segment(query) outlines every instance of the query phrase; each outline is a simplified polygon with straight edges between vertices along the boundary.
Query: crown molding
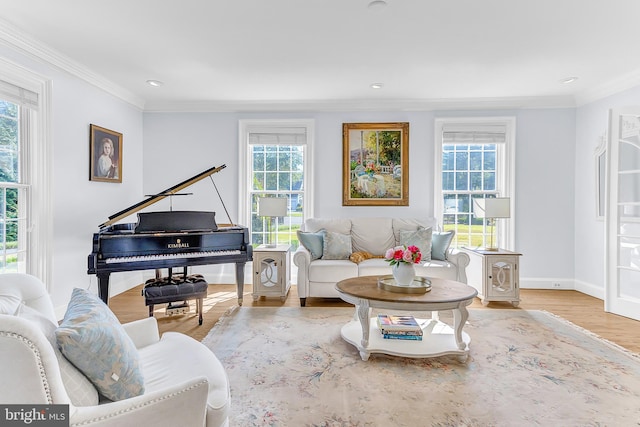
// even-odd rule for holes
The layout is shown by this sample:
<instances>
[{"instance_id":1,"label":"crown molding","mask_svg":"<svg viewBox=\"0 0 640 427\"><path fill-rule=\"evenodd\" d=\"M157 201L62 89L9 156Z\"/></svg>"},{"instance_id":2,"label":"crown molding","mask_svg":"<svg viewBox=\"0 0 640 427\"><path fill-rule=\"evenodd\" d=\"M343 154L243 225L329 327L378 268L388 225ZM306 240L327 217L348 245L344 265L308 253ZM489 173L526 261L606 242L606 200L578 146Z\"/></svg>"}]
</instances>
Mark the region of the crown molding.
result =
<instances>
[{"instance_id":1,"label":"crown molding","mask_svg":"<svg viewBox=\"0 0 640 427\"><path fill-rule=\"evenodd\" d=\"M576 108L575 99L571 96L559 96L557 97L515 97L493 98L427 99L406 99L384 100L379 99L284 101L275 100L267 101L258 100L240 101L199 101L185 102L163 101L148 101L145 105L145 112L227 112L231 113L244 112L328 112L351 111L424 111L498 109L558 108Z\"/></svg>"},{"instance_id":2,"label":"crown molding","mask_svg":"<svg viewBox=\"0 0 640 427\"><path fill-rule=\"evenodd\" d=\"M640 68L601 85L585 90L576 95L576 103L578 107L607 97L613 95L640 85Z\"/></svg>"},{"instance_id":3,"label":"crown molding","mask_svg":"<svg viewBox=\"0 0 640 427\"><path fill-rule=\"evenodd\" d=\"M6 21L0 19L0 42L29 56L39 61L54 66L75 76L105 91L142 110L144 109L145 101L136 95L96 73L90 70L81 64L69 58L41 42L34 39L27 35L22 31Z\"/></svg>"}]
</instances>

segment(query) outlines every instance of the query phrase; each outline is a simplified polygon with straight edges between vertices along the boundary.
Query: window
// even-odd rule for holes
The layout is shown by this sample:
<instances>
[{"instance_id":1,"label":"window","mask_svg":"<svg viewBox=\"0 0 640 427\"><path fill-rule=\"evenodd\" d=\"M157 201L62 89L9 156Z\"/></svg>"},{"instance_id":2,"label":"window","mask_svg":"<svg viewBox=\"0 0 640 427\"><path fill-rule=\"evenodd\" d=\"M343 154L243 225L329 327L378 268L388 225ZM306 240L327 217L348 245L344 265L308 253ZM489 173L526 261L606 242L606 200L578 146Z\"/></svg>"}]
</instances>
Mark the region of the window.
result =
<instances>
[{"instance_id":1,"label":"window","mask_svg":"<svg viewBox=\"0 0 640 427\"><path fill-rule=\"evenodd\" d=\"M498 197L510 197L512 206L514 202L512 191L514 152L513 148L515 120L511 118L475 118L471 119L436 119L436 187L435 214L444 230L452 230L456 232L452 247L488 247L492 237L504 248L513 248L513 219L496 221L496 226L491 228L483 218L476 218L473 214L473 200Z\"/></svg>"},{"instance_id":2,"label":"window","mask_svg":"<svg viewBox=\"0 0 640 427\"><path fill-rule=\"evenodd\" d=\"M313 122L305 120L295 121L248 120L240 122L241 147L241 155L245 158L246 170L244 182L240 184L245 190L246 197L241 202L241 212L248 225L253 246L268 242L269 218L257 216L257 202L259 197L287 197L287 216L275 219L273 244L291 244L293 252L298 246L297 231L306 218L312 216L310 171L311 159L311 146L313 131Z\"/></svg>"},{"instance_id":3,"label":"window","mask_svg":"<svg viewBox=\"0 0 640 427\"><path fill-rule=\"evenodd\" d=\"M27 272L28 239L26 233L28 221L29 191L29 186L23 184L21 169L21 148L26 132L20 131L28 127L30 113L27 107L0 98L0 273L11 272Z\"/></svg>"},{"instance_id":4,"label":"window","mask_svg":"<svg viewBox=\"0 0 640 427\"><path fill-rule=\"evenodd\" d=\"M52 284L51 255L52 216L51 211L51 181L50 176L51 146L49 139L51 81L9 61L0 58L0 273L11 272L24 272L37 276L45 283Z\"/></svg>"}]
</instances>

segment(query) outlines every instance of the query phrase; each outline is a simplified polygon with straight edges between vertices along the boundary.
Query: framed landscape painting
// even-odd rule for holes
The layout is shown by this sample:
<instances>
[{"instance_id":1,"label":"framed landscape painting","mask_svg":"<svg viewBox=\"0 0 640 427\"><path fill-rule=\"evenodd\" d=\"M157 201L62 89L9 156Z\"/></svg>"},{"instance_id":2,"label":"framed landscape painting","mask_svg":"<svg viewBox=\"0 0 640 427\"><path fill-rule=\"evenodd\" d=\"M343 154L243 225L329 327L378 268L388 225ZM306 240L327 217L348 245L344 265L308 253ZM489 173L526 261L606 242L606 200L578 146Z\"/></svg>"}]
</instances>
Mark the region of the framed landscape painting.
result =
<instances>
[{"instance_id":1,"label":"framed landscape painting","mask_svg":"<svg viewBox=\"0 0 640 427\"><path fill-rule=\"evenodd\" d=\"M408 156L409 150L409 122L400 122L398 123L343 123L343 206L408 206L409 202L408 168L409 162Z\"/></svg>"},{"instance_id":2,"label":"framed landscape painting","mask_svg":"<svg viewBox=\"0 0 640 427\"><path fill-rule=\"evenodd\" d=\"M90 127L90 180L97 181L120 183L122 182L122 134L114 131L91 124Z\"/></svg>"}]
</instances>

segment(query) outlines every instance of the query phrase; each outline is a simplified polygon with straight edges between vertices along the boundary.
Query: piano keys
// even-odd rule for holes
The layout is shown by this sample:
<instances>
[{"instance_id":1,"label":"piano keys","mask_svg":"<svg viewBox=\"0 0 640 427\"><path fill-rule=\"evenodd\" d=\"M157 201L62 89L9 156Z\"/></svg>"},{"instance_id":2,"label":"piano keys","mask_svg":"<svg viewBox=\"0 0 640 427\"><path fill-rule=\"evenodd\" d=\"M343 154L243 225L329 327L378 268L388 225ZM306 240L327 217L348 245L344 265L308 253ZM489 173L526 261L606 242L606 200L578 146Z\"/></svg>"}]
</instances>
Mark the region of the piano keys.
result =
<instances>
[{"instance_id":1,"label":"piano keys","mask_svg":"<svg viewBox=\"0 0 640 427\"><path fill-rule=\"evenodd\" d=\"M88 274L95 274L98 279L99 297L108 304L110 273L165 268L172 269L178 267L230 263L235 263L235 268L238 302L242 306L244 282L244 270L246 262L252 260L253 249L250 243L249 233L246 227L235 225L220 227L216 224L214 212L180 211L138 213L138 223L115 224L115 222L140 210L222 169L225 165L209 169L181 183L113 215L108 221L100 225L100 232L93 234L93 249L88 258Z\"/></svg>"}]
</instances>

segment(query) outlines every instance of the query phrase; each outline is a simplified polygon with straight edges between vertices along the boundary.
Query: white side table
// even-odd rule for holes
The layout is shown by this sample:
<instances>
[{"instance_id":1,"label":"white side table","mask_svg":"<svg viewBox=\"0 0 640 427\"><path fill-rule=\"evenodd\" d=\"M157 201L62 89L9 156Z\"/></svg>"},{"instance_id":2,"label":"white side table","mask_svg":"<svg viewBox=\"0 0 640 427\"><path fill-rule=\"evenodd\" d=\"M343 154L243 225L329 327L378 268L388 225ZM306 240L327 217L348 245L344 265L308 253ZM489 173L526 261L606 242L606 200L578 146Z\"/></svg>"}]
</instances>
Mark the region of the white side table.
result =
<instances>
[{"instance_id":1,"label":"white side table","mask_svg":"<svg viewBox=\"0 0 640 427\"><path fill-rule=\"evenodd\" d=\"M510 301L514 307L518 305L520 301L519 292L519 258L522 254L502 249L491 251L479 249L465 248L461 248L470 256L470 263L467 269L467 273L468 285L473 286L478 291L478 295L485 306L491 301Z\"/></svg>"},{"instance_id":2,"label":"white side table","mask_svg":"<svg viewBox=\"0 0 640 427\"><path fill-rule=\"evenodd\" d=\"M253 300L257 301L260 296L279 296L284 303L291 285L290 274L290 252L291 246L287 244L285 245L278 245L272 248L261 245L255 248L253 252Z\"/></svg>"}]
</instances>

